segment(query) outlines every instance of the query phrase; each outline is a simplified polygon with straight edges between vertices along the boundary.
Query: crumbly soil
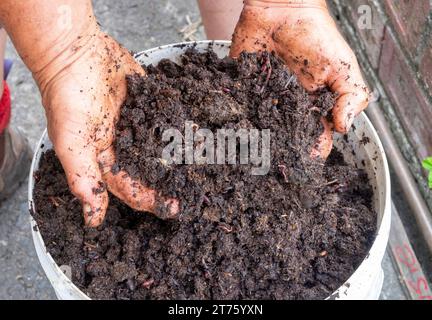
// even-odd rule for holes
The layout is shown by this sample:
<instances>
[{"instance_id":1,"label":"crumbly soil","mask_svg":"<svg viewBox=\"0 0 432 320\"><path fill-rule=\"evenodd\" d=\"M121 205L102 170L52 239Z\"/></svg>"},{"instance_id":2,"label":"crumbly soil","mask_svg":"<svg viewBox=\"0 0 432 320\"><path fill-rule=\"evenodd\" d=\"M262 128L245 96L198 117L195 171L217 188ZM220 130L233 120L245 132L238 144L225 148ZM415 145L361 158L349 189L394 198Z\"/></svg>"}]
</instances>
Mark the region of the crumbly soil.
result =
<instances>
[{"instance_id":1,"label":"crumbly soil","mask_svg":"<svg viewBox=\"0 0 432 320\"><path fill-rule=\"evenodd\" d=\"M174 219L161 220L167 208L160 207L157 215L135 212L112 196L105 222L97 230L83 227L80 203L69 191L63 170L53 151L44 153L36 179L34 197L36 210L34 214L48 250L59 265L69 265L72 269L74 283L92 298L99 299L323 299L344 283L364 258L373 241L376 228L376 214L371 204L372 190L365 172L346 164L338 151L334 150L326 162L311 158L310 153L323 129L320 120L333 106L336 97L325 89L312 95L306 92L279 59L268 53L242 54L238 60L219 59L213 52L202 54L190 49L182 58L182 66L164 59L158 66L146 66L148 77L130 76L128 80L128 97L122 109L116 132L117 163L112 170L124 169L134 178L158 190L161 196L179 198L182 212ZM171 127L184 132L185 120L193 121L195 130L205 127L215 133L218 128L271 129L271 168L267 175L251 175L252 165L200 165L168 164L161 160L162 150L168 142L162 142L162 133Z\"/></svg>"}]
</instances>

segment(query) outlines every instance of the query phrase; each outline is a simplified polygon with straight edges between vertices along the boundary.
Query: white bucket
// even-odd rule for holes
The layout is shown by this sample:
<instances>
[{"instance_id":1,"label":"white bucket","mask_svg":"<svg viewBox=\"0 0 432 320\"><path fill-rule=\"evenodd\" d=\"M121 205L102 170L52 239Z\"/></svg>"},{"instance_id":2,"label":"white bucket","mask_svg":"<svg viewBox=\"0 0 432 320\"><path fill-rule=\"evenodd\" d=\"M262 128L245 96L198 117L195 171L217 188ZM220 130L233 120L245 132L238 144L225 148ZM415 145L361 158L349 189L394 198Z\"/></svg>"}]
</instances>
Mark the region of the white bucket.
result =
<instances>
[{"instance_id":1,"label":"white bucket","mask_svg":"<svg viewBox=\"0 0 432 320\"><path fill-rule=\"evenodd\" d=\"M351 299L355 300L372 299L378 299L382 288L383 280L383 273L381 264L385 251L390 230L391 210L390 179L387 161L383 148L376 131L364 113L355 118L354 129L349 132L347 141L340 135L334 135L335 144L343 153L347 162L355 164L360 168L365 168L374 190L374 207L378 214L377 222L378 232L375 240L366 258L347 281L327 299ZM77 288L56 263L47 251L35 220L30 216L32 234L37 254L41 264L59 299L68 299L81 300L90 299L87 295ZM161 59L166 58L179 62L178 58L187 48L194 47L201 51L206 51L210 47L221 57L227 56L231 42L221 41L214 42L208 41L200 41L167 45L145 51L136 55L136 59L142 64L157 64ZM41 153L53 147L45 130L37 146L32 165L29 180L29 206L31 210L36 210L33 205L33 193L34 183L33 172L38 170ZM368 137L370 142L366 144L359 142L363 137Z\"/></svg>"}]
</instances>

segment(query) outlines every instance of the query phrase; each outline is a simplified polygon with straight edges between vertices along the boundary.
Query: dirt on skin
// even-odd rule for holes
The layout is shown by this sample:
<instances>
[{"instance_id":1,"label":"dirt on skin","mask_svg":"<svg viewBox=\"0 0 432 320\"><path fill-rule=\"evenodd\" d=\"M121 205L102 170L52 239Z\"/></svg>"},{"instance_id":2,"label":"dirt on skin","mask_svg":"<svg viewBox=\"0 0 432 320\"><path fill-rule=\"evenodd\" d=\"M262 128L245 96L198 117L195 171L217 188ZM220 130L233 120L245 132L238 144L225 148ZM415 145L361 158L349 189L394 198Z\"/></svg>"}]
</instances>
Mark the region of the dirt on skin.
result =
<instances>
[{"instance_id":1,"label":"dirt on skin","mask_svg":"<svg viewBox=\"0 0 432 320\"><path fill-rule=\"evenodd\" d=\"M220 59L212 52L202 54L190 49L182 58L182 66L165 59L156 66L146 67L148 77L130 76L128 80L128 97L123 107L116 134L117 163L112 172L124 169L134 178L158 190L161 195L180 198L181 212L176 219L163 220L151 214L134 212L112 195L105 222L97 230L83 227L80 203L69 191L63 170L53 151L44 153L36 179L34 196L37 212L33 213L48 249L58 264L71 266L74 283L92 298L99 299L323 299L344 283L365 257L373 241L376 229L376 214L371 205L372 190L365 172L347 165L340 153L334 150L326 162L311 158L309 154L323 129L320 120L334 106L335 96L326 90L309 95L279 59L268 53L242 54L238 60ZM246 128L271 129L271 166L268 175L251 175L252 165L175 165L161 161L162 151L168 142L162 142L162 133L171 127L184 132L185 120L193 121L195 130L205 127L215 133L218 128ZM167 209L161 206L159 216Z\"/></svg>"}]
</instances>

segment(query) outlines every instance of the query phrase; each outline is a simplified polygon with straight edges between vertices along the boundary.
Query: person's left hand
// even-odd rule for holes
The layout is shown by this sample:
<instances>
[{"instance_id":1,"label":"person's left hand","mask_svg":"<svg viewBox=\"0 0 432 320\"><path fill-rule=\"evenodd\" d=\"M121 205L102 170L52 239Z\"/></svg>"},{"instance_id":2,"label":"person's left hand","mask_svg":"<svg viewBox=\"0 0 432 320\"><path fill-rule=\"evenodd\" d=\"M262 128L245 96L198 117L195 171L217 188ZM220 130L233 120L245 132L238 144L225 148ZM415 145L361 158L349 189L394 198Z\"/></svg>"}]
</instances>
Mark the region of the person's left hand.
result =
<instances>
[{"instance_id":1,"label":"person's left hand","mask_svg":"<svg viewBox=\"0 0 432 320\"><path fill-rule=\"evenodd\" d=\"M174 199L162 199L157 192L142 185L139 181L135 181L125 172L113 173L111 169L115 161L115 154L113 145L115 136L115 125L120 115L120 108L126 96L126 76L134 74L144 75L144 71L127 50L122 47L112 38L97 28L83 35L45 68L34 75L41 91L47 118L49 136L65 171L71 191L83 203L84 217L87 226L96 227L102 223L108 206L108 190L131 207L139 211L146 211L163 214L163 218L175 217L179 209L178 201Z\"/></svg>"}]
</instances>

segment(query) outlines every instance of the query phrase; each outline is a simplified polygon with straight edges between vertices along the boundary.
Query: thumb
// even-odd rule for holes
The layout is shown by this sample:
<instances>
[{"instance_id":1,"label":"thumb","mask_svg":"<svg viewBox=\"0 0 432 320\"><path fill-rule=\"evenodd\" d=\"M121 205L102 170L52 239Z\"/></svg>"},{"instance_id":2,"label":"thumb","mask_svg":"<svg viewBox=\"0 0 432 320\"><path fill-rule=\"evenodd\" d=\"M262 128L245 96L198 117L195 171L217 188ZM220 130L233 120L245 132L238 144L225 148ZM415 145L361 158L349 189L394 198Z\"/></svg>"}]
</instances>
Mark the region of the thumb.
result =
<instances>
[{"instance_id":1,"label":"thumb","mask_svg":"<svg viewBox=\"0 0 432 320\"><path fill-rule=\"evenodd\" d=\"M347 133L353 122L355 117L367 107L369 102L369 90L363 79L357 62L355 62L342 68L343 72L338 74L337 78L333 81L330 87L332 91L338 93L338 97L335 105L332 111L333 117L333 121L335 130L341 133Z\"/></svg>"},{"instance_id":2,"label":"thumb","mask_svg":"<svg viewBox=\"0 0 432 320\"><path fill-rule=\"evenodd\" d=\"M98 159L102 172L104 181L105 181L110 192L129 206L135 210L151 212L159 218L164 219L174 219L178 217L180 206L178 199L166 198L159 194L156 190L148 188L143 185L138 181L133 180L124 170L114 173L112 172L112 168L115 163L115 153L112 146L98 155Z\"/></svg>"},{"instance_id":3,"label":"thumb","mask_svg":"<svg viewBox=\"0 0 432 320\"><path fill-rule=\"evenodd\" d=\"M80 200L83 206L83 212L85 225L91 227L97 227L103 222L109 202L105 184L102 179L101 171L96 160L96 151L93 146L68 143L67 145L62 144L55 146L55 150L65 171L71 192Z\"/></svg>"},{"instance_id":4,"label":"thumb","mask_svg":"<svg viewBox=\"0 0 432 320\"><path fill-rule=\"evenodd\" d=\"M325 117L321 118L321 122L323 126L324 131L323 132L318 139L311 153L312 158L316 158L327 159L331 152L333 145L333 130L331 125L327 120Z\"/></svg>"}]
</instances>

